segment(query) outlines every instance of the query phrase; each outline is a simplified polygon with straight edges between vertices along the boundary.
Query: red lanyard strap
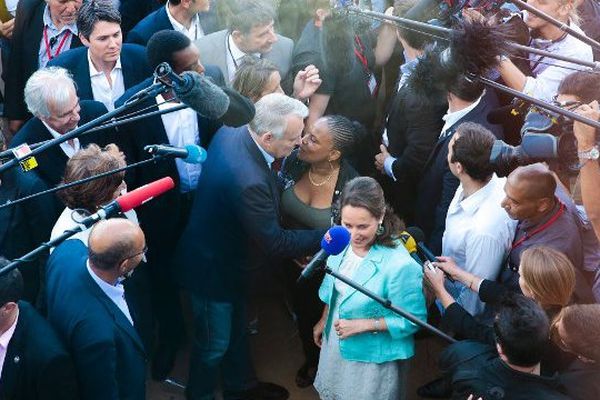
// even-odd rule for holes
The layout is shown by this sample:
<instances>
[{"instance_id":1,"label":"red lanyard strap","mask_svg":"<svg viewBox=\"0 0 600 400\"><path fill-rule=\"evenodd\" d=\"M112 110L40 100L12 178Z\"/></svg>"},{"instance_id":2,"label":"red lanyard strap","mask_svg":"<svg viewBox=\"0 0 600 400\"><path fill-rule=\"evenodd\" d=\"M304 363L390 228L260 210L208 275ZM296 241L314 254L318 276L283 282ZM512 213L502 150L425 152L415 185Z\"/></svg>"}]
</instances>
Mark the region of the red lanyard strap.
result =
<instances>
[{"instance_id":1,"label":"red lanyard strap","mask_svg":"<svg viewBox=\"0 0 600 400\"><path fill-rule=\"evenodd\" d=\"M358 47L358 50L355 46L354 51L354 52L356 56L359 60L363 66L366 72L370 74L369 66L368 65L368 61L365 55L365 47L362 42L359 36L355 36L355 42Z\"/></svg>"},{"instance_id":2,"label":"red lanyard strap","mask_svg":"<svg viewBox=\"0 0 600 400\"><path fill-rule=\"evenodd\" d=\"M554 215L545 223L534 230L530 233L526 233L522 238L517 241L513 243L512 248L513 250L535 235L541 232L549 227L558 220L559 217L564 213L565 207L564 203L560 202L560 207Z\"/></svg>"},{"instance_id":3,"label":"red lanyard strap","mask_svg":"<svg viewBox=\"0 0 600 400\"><path fill-rule=\"evenodd\" d=\"M48 35L47 31L48 27L44 26L43 34L47 57L48 57L48 60L52 60L55 57L60 54L61 50L65 43L68 37L70 37L71 33L70 31L66 31L61 40L54 55L51 54L51 47L48 39Z\"/></svg>"}]
</instances>

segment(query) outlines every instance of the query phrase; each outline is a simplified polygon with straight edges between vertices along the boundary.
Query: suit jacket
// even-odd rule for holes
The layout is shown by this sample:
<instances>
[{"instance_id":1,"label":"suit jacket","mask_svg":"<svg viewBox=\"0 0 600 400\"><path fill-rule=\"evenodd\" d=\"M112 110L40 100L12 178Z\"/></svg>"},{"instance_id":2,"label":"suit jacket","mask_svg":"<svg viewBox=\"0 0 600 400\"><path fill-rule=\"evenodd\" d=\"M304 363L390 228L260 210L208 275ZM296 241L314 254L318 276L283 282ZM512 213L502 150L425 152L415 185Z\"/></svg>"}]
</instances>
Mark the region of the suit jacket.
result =
<instances>
[{"instance_id":1,"label":"suit jacket","mask_svg":"<svg viewBox=\"0 0 600 400\"><path fill-rule=\"evenodd\" d=\"M203 165L188 224L179 243L176 260L176 276L179 283L186 288L202 296L214 299L229 300L243 296L246 281L251 271L263 266L269 257L295 257L310 254L317 250L324 231L283 230L279 219L280 195L275 175L269 168L262 153L246 127L232 128L224 126L217 132L209 148L207 160Z\"/></svg>"},{"instance_id":2,"label":"suit jacket","mask_svg":"<svg viewBox=\"0 0 600 400\"><path fill-rule=\"evenodd\" d=\"M168 17L165 6L162 6L146 16L130 30L125 40L130 43L134 43L145 46L150 38L153 34L162 30L172 30L174 29ZM218 30L218 27L216 15L211 6L211 11L199 13L200 24L206 36ZM204 58L202 53L201 56Z\"/></svg>"},{"instance_id":3,"label":"suit jacket","mask_svg":"<svg viewBox=\"0 0 600 400\"><path fill-rule=\"evenodd\" d=\"M436 254L441 254L442 238L445 227L445 221L448 208L460 183L450 170L447 161L448 151L448 144L457 127L464 122L471 122L480 124L491 131L499 139L503 138L501 125L490 124L487 120L487 114L498 107L497 99L494 93L488 90L477 106L447 130L445 135L438 139L425 165L423 175L418 187L415 214L415 222L425 233L428 247Z\"/></svg>"},{"instance_id":4,"label":"suit jacket","mask_svg":"<svg viewBox=\"0 0 600 400\"><path fill-rule=\"evenodd\" d=\"M95 282L86 268L87 248L80 240L67 240L57 247L50 256L47 267L47 293L48 319L72 354L76 369L81 395L85 400L134 400L145 400L146 353L142 341L135 328L123 313ZM135 310L130 306L131 317L136 320Z\"/></svg>"},{"instance_id":5,"label":"suit jacket","mask_svg":"<svg viewBox=\"0 0 600 400\"><path fill-rule=\"evenodd\" d=\"M338 319L353 319L383 317L389 330L377 335L368 333L353 336L339 342L341 356L347 360L378 363L411 358L414 354L414 334L419 328L414 324L354 289L349 287L340 300L337 313L333 313L339 294L334 288L335 279L327 273L319 291L319 298L330 307L324 334L327 338L334 321ZM359 285L389 300L395 305L405 310L421 320L426 320L427 313L422 286L423 274L422 269L399 242L398 247L394 248L376 245L372 246L351 279ZM327 266L338 273L349 247L338 256L330 256L327 261Z\"/></svg>"},{"instance_id":6,"label":"suit jacket","mask_svg":"<svg viewBox=\"0 0 600 400\"><path fill-rule=\"evenodd\" d=\"M48 66L57 66L62 67L70 71L77 86L77 93L81 100L94 100L91 84L87 48L81 46L80 48L72 49L63 53L59 56L48 63ZM147 63L145 49L141 46L130 44L123 44L121 52L121 62L125 91L153 74Z\"/></svg>"},{"instance_id":7,"label":"suit jacket","mask_svg":"<svg viewBox=\"0 0 600 400\"><path fill-rule=\"evenodd\" d=\"M16 400L20 399L35 400L48 400L79 399L77 384L74 367L70 356L48 322L42 318L30 304L19 300L19 316L15 330L7 348L7 352L2 370L2 376L0 380L0 400Z\"/></svg>"},{"instance_id":8,"label":"suit jacket","mask_svg":"<svg viewBox=\"0 0 600 400\"><path fill-rule=\"evenodd\" d=\"M61 181L68 158L58 144L35 156L39 165L35 170L43 181L50 186L55 186ZM52 139L54 139L40 119L36 117L27 122L12 139L9 147L13 148L23 143L31 144ZM82 148L91 143L95 143L101 146L111 143L115 143L121 147L128 147L123 145L115 133L114 129L108 129L84 135L79 137L80 143ZM106 113L107 109L102 103L88 100L84 100L80 102L81 109L80 114L80 126Z\"/></svg>"},{"instance_id":9,"label":"suit jacket","mask_svg":"<svg viewBox=\"0 0 600 400\"><path fill-rule=\"evenodd\" d=\"M229 73L227 62L228 50L227 43L229 31L225 29L203 37L193 42L200 51L202 61L208 64L216 65L222 72L226 80L227 86L231 85L228 79ZM282 80L285 79L291 66L292 56L294 44L292 40L281 35L277 35L278 41L274 43L271 51L263 55L262 58L272 61L277 67L280 73Z\"/></svg>"},{"instance_id":10,"label":"suit jacket","mask_svg":"<svg viewBox=\"0 0 600 400\"><path fill-rule=\"evenodd\" d=\"M30 117L25 104L23 95L26 82L29 78L39 67L38 57L43 30L43 15L46 4L44 0L24 0L19 2L15 19L15 23L11 45L10 59L4 81L6 85L5 91L4 116L11 120L26 119ZM71 49L82 45L77 36L72 36Z\"/></svg>"},{"instance_id":11,"label":"suit jacket","mask_svg":"<svg viewBox=\"0 0 600 400\"><path fill-rule=\"evenodd\" d=\"M164 7L164 3L157 0L120 0L119 11L121 15L121 26L123 38L126 38L129 31L146 16L159 8Z\"/></svg>"}]
</instances>

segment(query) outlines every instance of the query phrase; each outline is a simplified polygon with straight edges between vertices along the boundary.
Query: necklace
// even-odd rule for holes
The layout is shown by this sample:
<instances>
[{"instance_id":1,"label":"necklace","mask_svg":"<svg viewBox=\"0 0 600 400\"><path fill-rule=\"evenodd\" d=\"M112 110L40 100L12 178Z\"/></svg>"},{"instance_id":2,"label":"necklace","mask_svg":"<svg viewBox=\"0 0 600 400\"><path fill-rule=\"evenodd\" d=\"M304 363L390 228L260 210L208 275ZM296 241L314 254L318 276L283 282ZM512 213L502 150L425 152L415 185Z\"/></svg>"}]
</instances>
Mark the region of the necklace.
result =
<instances>
[{"instance_id":1,"label":"necklace","mask_svg":"<svg viewBox=\"0 0 600 400\"><path fill-rule=\"evenodd\" d=\"M316 187L319 187L324 185L330 181L334 173L334 169L332 164L330 162L330 173L323 181L319 183L315 182L315 181L312 175L312 168L309 169L308 173L308 177L311 184Z\"/></svg>"}]
</instances>

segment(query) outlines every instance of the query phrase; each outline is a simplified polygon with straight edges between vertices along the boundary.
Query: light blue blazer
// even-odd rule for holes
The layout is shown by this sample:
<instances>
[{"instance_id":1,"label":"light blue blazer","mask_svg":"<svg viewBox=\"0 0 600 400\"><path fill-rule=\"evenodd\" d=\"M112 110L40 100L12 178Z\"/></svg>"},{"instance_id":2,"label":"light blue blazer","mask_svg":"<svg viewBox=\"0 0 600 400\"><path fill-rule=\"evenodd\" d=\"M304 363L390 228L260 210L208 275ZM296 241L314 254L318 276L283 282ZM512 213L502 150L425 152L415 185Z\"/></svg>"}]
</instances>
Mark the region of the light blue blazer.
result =
<instances>
[{"instance_id":1,"label":"light blue blazer","mask_svg":"<svg viewBox=\"0 0 600 400\"><path fill-rule=\"evenodd\" d=\"M414 355L414 333L418 330L418 326L388 310L380 304L354 289L349 287L341 300L337 315L332 315L338 293L334 288L334 278L327 274L319 290L320 299L330 307L324 334L327 338L334 321L338 319L365 319L384 318L389 331L374 334L370 332L352 336L340 341L340 353L346 360L380 363L396 360L408 359ZM421 266L416 263L402 245L392 248L375 245L370 250L351 279L360 285L391 301L396 306L412 314L421 320L426 321L426 306L422 286L423 273ZM337 272L349 246L340 255L328 257L327 264L332 270Z\"/></svg>"}]
</instances>

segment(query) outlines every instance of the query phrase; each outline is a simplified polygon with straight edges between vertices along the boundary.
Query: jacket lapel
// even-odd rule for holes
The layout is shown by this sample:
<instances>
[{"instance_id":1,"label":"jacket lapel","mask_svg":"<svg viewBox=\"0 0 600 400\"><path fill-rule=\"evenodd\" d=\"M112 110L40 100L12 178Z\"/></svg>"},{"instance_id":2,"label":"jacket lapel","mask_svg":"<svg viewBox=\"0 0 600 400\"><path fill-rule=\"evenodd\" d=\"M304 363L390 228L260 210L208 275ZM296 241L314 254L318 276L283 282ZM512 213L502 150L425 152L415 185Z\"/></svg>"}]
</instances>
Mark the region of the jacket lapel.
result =
<instances>
[{"instance_id":1,"label":"jacket lapel","mask_svg":"<svg viewBox=\"0 0 600 400\"><path fill-rule=\"evenodd\" d=\"M348 278L360 286L364 286L376 273L382 260L382 256L379 252L375 252L372 247L357 269L354 275ZM355 288L349 287L340 303L340 307L344 303L356 293L358 292Z\"/></svg>"},{"instance_id":2,"label":"jacket lapel","mask_svg":"<svg viewBox=\"0 0 600 400\"><path fill-rule=\"evenodd\" d=\"M91 85L91 81L87 51L82 51L82 56L77 66L77 70L74 72L74 76L80 77L80 81L78 83L78 90L80 98L85 99L93 99L93 93Z\"/></svg>"},{"instance_id":3,"label":"jacket lapel","mask_svg":"<svg viewBox=\"0 0 600 400\"><path fill-rule=\"evenodd\" d=\"M26 322L25 317L21 313L14 332L8 346L2 370L2 376L0 380L0 399L7 399L16 398L17 395L16 390L20 385L21 376L24 347L23 338Z\"/></svg>"}]
</instances>

